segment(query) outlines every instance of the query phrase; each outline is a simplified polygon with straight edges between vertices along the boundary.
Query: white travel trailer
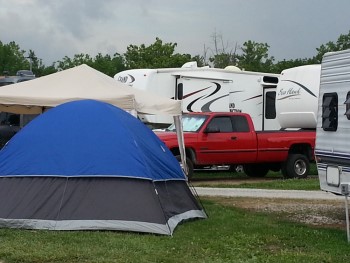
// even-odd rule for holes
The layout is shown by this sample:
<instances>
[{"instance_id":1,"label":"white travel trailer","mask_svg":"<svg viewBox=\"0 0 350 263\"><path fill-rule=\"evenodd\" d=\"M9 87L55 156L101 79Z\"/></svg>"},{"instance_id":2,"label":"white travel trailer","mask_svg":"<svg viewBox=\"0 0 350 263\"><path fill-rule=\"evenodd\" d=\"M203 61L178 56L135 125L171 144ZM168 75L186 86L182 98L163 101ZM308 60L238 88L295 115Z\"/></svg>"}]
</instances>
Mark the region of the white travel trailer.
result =
<instances>
[{"instance_id":1,"label":"white travel trailer","mask_svg":"<svg viewBox=\"0 0 350 263\"><path fill-rule=\"evenodd\" d=\"M318 104L318 99L320 80L321 66L319 63L314 65L308 65L296 67L284 70L281 73L277 87L276 98L276 109L277 119L282 129L283 128L305 128L314 129L316 128Z\"/></svg>"},{"instance_id":2,"label":"white travel trailer","mask_svg":"<svg viewBox=\"0 0 350 263\"><path fill-rule=\"evenodd\" d=\"M248 112L252 117L256 130L275 130L280 128L276 118L275 105L276 86L277 86L279 74L263 73L242 71L236 67L231 66L224 69L218 69L206 67L198 68L196 62L186 63L182 68L144 69L129 70L118 73L113 77L118 81L125 83L135 88L149 91L169 98L178 99L182 99L183 108L183 112L222 111L237 111ZM155 127L164 127L172 123L172 119L165 116L161 116L139 115L142 121Z\"/></svg>"},{"instance_id":3,"label":"white travel trailer","mask_svg":"<svg viewBox=\"0 0 350 263\"><path fill-rule=\"evenodd\" d=\"M320 89L318 107L315 154L321 190L332 192L336 194L348 195L350 190L350 119L350 50L326 53L323 58L321 70Z\"/></svg>"}]
</instances>

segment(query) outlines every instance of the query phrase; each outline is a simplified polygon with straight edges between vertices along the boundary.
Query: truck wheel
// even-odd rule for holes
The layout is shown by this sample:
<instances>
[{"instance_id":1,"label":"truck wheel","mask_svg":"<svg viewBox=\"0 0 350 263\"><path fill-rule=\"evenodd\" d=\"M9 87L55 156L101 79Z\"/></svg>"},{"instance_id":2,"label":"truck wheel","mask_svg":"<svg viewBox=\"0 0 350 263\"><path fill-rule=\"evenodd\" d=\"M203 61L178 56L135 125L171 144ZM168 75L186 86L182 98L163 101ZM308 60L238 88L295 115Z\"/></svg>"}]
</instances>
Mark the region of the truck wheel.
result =
<instances>
[{"instance_id":1,"label":"truck wheel","mask_svg":"<svg viewBox=\"0 0 350 263\"><path fill-rule=\"evenodd\" d=\"M187 177L189 181L191 180L193 176L194 170L193 162L188 158L186 158L186 163L188 168L188 172ZM181 161L181 157L182 156L178 155L174 157L177 157L175 158L179 161L181 168L182 166Z\"/></svg>"},{"instance_id":2,"label":"truck wheel","mask_svg":"<svg viewBox=\"0 0 350 263\"><path fill-rule=\"evenodd\" d=\"M243 165L243 169L244 173L250 177L265 177L269 170L267 166L263 164L249 164L247 165Z\"/></svg>"},{"instance_id":3,"label":"truck wheel","mask_svg":"<svg viewBox=\"0 0 350 263\"><path fill-rule=\"evenodd\" d=\"M243 172L243 166L241 165L229 165L229 167L228 171L234 173L239 173Z\"/></svg>"},{"instance_id":4,"label":"truck wheel","mask_svg":"<svg viewBox=\"0 0 350 263\"><path fill-rule=\"evenodd\" d=\"M290 154L286 162L282 167L282 174L284 175L285 172L287 178L305 178L307 177L309 173L310 165L308 158L304 155L300 154Z\"/></svg>"}]
</instances>

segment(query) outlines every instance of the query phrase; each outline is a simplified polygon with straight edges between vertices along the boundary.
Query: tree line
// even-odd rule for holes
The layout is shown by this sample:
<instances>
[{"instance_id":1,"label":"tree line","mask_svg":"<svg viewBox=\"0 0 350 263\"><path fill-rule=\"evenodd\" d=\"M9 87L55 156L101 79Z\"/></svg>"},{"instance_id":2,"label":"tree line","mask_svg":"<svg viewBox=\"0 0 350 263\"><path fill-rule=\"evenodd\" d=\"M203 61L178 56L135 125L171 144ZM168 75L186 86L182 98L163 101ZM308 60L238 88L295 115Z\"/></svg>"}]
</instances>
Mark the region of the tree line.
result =
<instances>
[{"instance_id":1,"label":"tree line","mask_svg":"<svg viewBox=\"0 0 350 263\"><path fill-rule=\"evenodd\" d=\"M14 75L19 70L31 68L34 74L38 77L50 74L58 71L67 69L78 65L85 64L112 77L118 72L129 69L146 68L167 68L180 67L187 62L192 61L196 61L199 66L203 66L210 65L216 68L224 68L230 65L234 65L242 69L249 71L279 73L284 69L304 65L321 63L323 55L327 52L348 49L350 48L350 30L348 34L341 34L335 42L330 41L317 48L313 57L276 61L274 57L269 55L269 50L270 46L266 43L260 43L250 40L245 42L239 47L237 43L233 48L225 43L222 36L216 32L212 35L213 43L213 47L209 48L204 47L203 55L195 55L175 53L177 43L164 43L160 38L156 38L155 42L147 47L144 43L138 46L130 44L124 54L116 53L113 55L99 53L94 57L87 54L75 54L73 58L66 56L48 66L44 65L42 59L38 58L33 50L26 51L21 49L20 46L13 41L7 44L0 41L0 75L5 74Z\"/></svg>"}]
</instances>

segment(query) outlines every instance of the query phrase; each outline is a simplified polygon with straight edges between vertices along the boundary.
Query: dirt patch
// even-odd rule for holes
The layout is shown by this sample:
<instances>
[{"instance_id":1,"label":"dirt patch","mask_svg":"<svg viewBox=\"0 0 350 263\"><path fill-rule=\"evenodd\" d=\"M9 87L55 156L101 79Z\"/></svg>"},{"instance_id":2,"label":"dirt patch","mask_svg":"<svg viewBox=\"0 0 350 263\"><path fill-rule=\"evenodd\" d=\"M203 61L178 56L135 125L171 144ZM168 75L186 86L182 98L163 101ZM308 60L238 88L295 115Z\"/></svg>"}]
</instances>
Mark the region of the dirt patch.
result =
<instances>
[{"instance_id":1,"label":"dirt patch","mask_svg":"<svg viewBox=\"0 0 350 263\"><path fill-rule=\"evenodd\" d=\"M248 183L259 183L271 181L281 179L279 178L249 178L243 179L239 178L229 179L216 179L216 178L211 180L207 179L193 179L190 183L194 186L199 186L204 185L214 187L220 185L226 184L227 185L238 185Z\"/></svg>"},{"instance_id":2,"label":"dirt patch","mask_svg":"<svg viewBox=\"0 0 350 263\"><path fill-rule=\"evenodd\" d=\"M206 198L227 206L231 206L245 209L256 212L275 213L282 218L285 218L294 222L300 222L308 225L340 228L344 229L346 227L344 202L331 200L311 200L281 199L259 198L240 198L214 197L206 197Z\"/></svg>"}]
</instances>

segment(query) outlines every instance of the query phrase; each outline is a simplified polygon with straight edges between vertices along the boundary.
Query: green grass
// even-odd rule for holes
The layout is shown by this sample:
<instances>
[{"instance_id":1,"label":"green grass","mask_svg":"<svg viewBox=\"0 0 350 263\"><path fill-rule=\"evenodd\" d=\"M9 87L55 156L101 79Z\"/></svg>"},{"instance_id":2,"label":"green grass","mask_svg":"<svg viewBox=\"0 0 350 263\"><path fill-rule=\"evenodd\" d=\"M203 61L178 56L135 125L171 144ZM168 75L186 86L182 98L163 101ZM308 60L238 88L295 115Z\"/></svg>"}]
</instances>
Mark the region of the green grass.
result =
<instances>
[{"instance_id":1,"label":"green grass","mask_svg":"<svg viewBox=\"0 0 350 263\"><path fill-rule=\"evenodd\" d=\"M265 178L267 179L262 182L249 182L248 178L249 179L255 179L249 177L243 173L235 173L227 171L200 171L195 172L192 183L194 186L207 187L237 188L251 188L266 189L289 190L320 190L319 180L318 179L316 165L312 164L310 168L310 174L308 178L302 179L284 179L280 172L269 172ZM238 179L247 179L247 181L242 183L237 184ZM212 182L215 181L215 184Z\"/></svg>"},{"instance_id":2,"label":"green grass","mask_svg":"<svg viewBox=\"0 0 350 263\"><path fill-rule=\"evenodd\" d=\"M7 229L0 229L0 262L31 262L35 263L44 262L133 262L199 262L203 263L208 262L296 262L300 263L305 262L346 262L350 261L349 246L346 240L346 232L342 230L309 227L279 219L272 214L251 213L241 209L222 205L216 202L204 200L204 205L209 215L209 219L192 221L181 225L176 229L173 237L144 234L115 232L69 231L54 232Z\"/></svg>"},{"instance_id":3,"label":"green grass","mask_svg":"<svg viewBox=\"0 0 350 263\"><path fill-rule=\"evenodd\" d=\"M269 180L262 182L246 182L238 184L233 182L228 182L226 181L221 183L217 183L214 185L210 182L192 182L193 185L199 187L208 187L231 188L246 188L265 189L288 190L309 190L311 191L320 190L319 181L317 177L311 177L304 179L282 179L284 178L279 179Z\"/></svg>"},{"instance_id":4,"label":"green grass","mask_svg":"<svg viewBox=\"0 0 350 263\"><path fill-rule=\"evenodd\" d=\"M209 215L209 219L192 221L181 225L176 229L173 237L144 234L104 231L41 231L10 229L0 229L0 263L23 262L53 262L155 262L215 262L299 262L346 262L350 260L349 247L346 238L346 231L337 229L310 227L300 224L290 222L279 214L272 214L255 213L225 205L208 200L203 200L204 206ZM316 176L301 180L293 179L284 180L278 173L272 173L268 175L269 180L259 183L245 183L233 187L280 189L292 189L319 190L318 180ZM211 174L206 172L195 176L211 177L226 179L249 178L242 173L216 172ZM219 187L229 187L226 183Z\"/></svg>"}]
</instances>

